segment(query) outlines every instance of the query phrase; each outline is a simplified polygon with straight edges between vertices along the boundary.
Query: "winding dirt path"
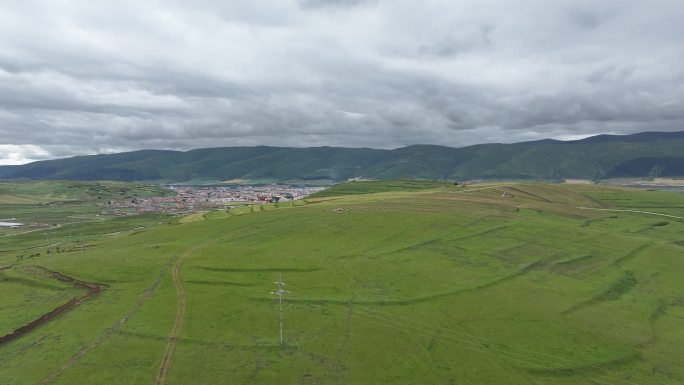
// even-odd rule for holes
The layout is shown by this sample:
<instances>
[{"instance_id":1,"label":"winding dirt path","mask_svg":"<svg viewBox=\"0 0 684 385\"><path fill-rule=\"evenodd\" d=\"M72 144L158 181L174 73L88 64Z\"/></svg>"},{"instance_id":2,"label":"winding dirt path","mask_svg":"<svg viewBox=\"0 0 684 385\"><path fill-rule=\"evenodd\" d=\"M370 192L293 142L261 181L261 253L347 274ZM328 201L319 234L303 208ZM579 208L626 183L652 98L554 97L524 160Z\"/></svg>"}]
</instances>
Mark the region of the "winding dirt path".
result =
<instances>
[{"instance_id":1,"label":"winding dirt path","mask_svg":"<svg viewBox=\"0 0 684 385\"><path fill-rule=\"evenodd\" d=\"M182 282L181 275L181 267L186 257L190 255L198 249L205 246L210 243L216 240L210 240L196 245L188 249L180 255L173 267L172 276L177 293L177 306L174 324L157 374L155 380L155 385L166 385L168 375L171 369L176 347L180 332L182 328L185 316L186 301L185 292Z\"/></svg>"},{"instance_id":2,"label":"winding dirt path","mask_svg":"<svg viewBox=\"0 0 684 385\"><path fill-rule=\"evenodd\" d=\"M597 208L581 207L577 207L578 209L587 210L601 211L616 212L621 212L636 213L650 215L659 216L677 219L684 220L684 217L672 215L653 212L639 210L623 209L615 209Z\"/></svg>"},{"instance_id":3,"label":"winding dirt path","mask_svg":"<svg viewBox=\"0 0 684 385\"><path fill-rule=\"evenodd\" d=\"M31 322L16 329L12 332L6 335L0 337L0 345L4 344L19 338L60 315L76 307L101 291L102 287L100 284L81 281L57 272L36 266L32 267L49 273L50 277L66 283L70 283L77 287L88 290L85 294L79 297L76 297L61 305L49 312L44 314Z\"/></svg>"},{"instance_id":4,"label":"winding dirt path","mask_svg":"<svg viewBox=\"0 0 684 385\"><path fill-rule=\"evenodd\" d=\"M126 314L103 332L98 338L89 344L80 348L78 352L71 357L66 363L51 373L37 385L47 385L53 382L67 370L77 363L78 361L94 349L99 346L110 336L119 331L123 324L136 314L147 300L153 295L157 287L167 272L174 258L170 258L164 265L156 278L144 292L138 300Z\"/></svg>"},{"instance_id":5,"label":"winding dirt path","mask_svg":"<svg viewBox=\"0 0 684 385\"><path fill-rule=\"evenodd\" d=\"M160 385L166 384L166 379L170 370L177 343L178 336L180 333L185 316L185 294L180 275L180 271L183 260L191 251L188 251L181 256L177 261L174 266L172 274L174 285L176 289L178 302L174 324L161 363L159 370L157 374L155 384Z\"/></svg>"}]
</instances>

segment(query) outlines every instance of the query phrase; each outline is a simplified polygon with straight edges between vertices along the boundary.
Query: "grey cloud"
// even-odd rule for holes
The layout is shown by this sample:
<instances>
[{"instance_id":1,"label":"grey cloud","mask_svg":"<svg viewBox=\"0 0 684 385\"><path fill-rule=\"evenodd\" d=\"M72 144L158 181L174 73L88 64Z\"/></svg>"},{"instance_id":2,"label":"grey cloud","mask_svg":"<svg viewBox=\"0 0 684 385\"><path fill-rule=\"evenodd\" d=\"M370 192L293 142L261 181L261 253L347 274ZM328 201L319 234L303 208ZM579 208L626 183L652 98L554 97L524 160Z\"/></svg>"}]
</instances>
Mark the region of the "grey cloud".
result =
<instances>
[{"instance_id":1,"label":"grey cloud","mask_svg":"<svg viewBox=\"0 0 684 385\"><path fill-rule=\"evenodd\" d=\"M299 0L298 3L304 8L314 8L312 9L321 8L331 8L350 7L362 5L366 5L374 3L379 0Z\"/></svg>"},{"instance_id":2,"label":"grey cloud","mask_svg":"<svg viewBox=\"0 0 684 385\"><path fill-rule=\"evenodd\" d=\"M591 29L597 28L605 21L606 17L600 13L600 11L588 9L584 8L585 9L574 9L568 12L568 16L571 21L584 28Z\"/></svg>"},{"instance_id":3,"label":"grey cloud","mask_svg":"<svg viewBox=\"0 0 684 385\"><path fill-rule=\"evenodd\" d=\"M186 149L211 146L266 145L299 146L332 145L392 148L421 142L457 146L492 141L507 142L545 138L573 138L592 134L684 129L684 50L682 46L684 3L656 0L645 9L642 1L607 2L522 0L512 13L509 1L449 0L408 1L258 0L247 2L149 2L85 3L64 0L9 3L0 7L0 163L143 148Z\"/></svg>"}]
</instances>

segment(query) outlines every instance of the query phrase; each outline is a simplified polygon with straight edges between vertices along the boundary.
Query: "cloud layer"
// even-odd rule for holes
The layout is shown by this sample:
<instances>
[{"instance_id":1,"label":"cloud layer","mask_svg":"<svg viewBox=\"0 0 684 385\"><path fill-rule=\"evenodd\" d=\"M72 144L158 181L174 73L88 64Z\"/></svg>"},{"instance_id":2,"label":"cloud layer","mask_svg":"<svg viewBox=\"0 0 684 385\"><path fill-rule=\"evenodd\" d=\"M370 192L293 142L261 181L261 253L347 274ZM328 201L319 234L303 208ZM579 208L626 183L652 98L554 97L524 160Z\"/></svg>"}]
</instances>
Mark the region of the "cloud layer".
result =
<instances>
[{"instance_id":1,"label":"cloud layer","mask_svg":"<svg viewBox=\"0 0 684 385\"><path fill-rule=\"evenodd\" d=\"M239 145L393 147L423 142L455 146L484 142L508 142L549 137L574 138L599 133L628 133L653 130L684 130L684 4L679 0L631 0L598 2L593 0L457 0L366 0L132 1L101 2L31 0L0 4L0 165L70 155L149 148L174 149Z\"/></svg>"}]
</instances>

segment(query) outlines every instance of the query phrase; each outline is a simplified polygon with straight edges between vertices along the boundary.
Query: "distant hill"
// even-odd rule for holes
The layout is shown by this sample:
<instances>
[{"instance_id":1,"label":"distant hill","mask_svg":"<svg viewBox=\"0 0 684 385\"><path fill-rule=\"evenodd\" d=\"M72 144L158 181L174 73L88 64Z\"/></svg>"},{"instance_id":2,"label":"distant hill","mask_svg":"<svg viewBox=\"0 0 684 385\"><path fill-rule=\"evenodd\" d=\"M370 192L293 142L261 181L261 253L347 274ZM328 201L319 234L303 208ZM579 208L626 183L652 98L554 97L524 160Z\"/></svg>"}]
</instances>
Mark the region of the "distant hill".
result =
<instances>
[{"instance_id":1,"label":"distant hill","mask_svg":"<svg viewBox=\"0 0 684 385\"><path fill-rule=\"evenodd\" d=\"M482 144L459 148L431 145L416 145L390 150L328 147L298 148L258 146L198 149L184 152L178 151L145 150L115 154L105 154L35 162L18 166L0 166L0 179L54 179L77 180L158 181L174 182L244 180L318 182L346 180L352 178L392 179L407 178L464 180L471 179L587 179L613 177L684 176L684 131L678 132L647 132L630 135L601 135L573 141L544 140L509 144Z\"/></svg>"}]
</instances>

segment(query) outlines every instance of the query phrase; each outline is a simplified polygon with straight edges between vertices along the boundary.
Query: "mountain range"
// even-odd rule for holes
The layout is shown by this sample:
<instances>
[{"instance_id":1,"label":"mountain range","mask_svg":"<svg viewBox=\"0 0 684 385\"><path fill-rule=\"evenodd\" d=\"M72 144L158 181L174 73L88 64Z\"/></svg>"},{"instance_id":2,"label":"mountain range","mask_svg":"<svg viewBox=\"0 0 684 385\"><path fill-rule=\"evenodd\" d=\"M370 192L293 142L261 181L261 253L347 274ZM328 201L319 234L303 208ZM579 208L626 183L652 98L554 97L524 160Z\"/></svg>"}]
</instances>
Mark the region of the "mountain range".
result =
<instances>
[{"instance_id":1,"label":"mountain range","mask_svg":"<svg viewBox=\"0 0 684 385\"><path fill-rule=\"evenodd\" d=\"M371 178L375 179L408 178L460 180L479 179L597 179L619 177L669 177L684 176L684 131L678 132L646 132L629 135L599 135L572 141L544 140L506 144L482 144L457 148L435 145L414 145L390 150L365 148L321 147L302 148L257 146L253 147L232 147L197 149L188 151L144 150L112 154L92 155L32 162L24 165L0 166L0 179L34 179L148 181L179 182L216 182L230 180L264 181L333 182L355 178Z\"/></svg>"}]
</instances>

